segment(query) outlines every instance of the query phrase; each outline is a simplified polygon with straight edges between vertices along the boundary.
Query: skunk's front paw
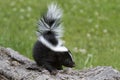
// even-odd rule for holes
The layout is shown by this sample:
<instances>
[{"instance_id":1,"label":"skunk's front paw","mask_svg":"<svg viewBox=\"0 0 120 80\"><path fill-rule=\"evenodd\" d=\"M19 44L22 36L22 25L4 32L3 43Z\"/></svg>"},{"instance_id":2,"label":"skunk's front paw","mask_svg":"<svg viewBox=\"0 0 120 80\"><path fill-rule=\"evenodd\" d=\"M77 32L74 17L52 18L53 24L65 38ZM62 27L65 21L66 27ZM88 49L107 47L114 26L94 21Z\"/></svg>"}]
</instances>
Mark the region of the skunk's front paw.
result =
<instances>
[{"instance_id":1,"label":"skunk's front paw","mask_svg":"<svg viewBox=\"0 0 120 80\"><path fill-rule=\"evenodd\" d=\"M58 70L53 70L49 73L52 75L56 75L58 72Z\"/></svg>"}]
</instances>

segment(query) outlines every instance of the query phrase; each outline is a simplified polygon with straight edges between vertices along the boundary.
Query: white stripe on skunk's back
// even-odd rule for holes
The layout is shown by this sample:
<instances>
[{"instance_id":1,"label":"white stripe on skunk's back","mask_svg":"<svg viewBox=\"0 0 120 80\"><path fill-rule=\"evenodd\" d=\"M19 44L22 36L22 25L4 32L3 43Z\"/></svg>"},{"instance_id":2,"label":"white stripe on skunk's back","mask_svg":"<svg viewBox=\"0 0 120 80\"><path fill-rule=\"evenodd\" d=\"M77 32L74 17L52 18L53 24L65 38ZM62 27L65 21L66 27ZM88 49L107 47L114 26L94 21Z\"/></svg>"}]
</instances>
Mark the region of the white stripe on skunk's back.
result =
<instances>
[{"instance_id":1,"label":"white stripe on skunk's back","mask_svg":"<svg viewBox=\"0 0 120 80\"><path fill-rule=\"evenodd\" d=\"M58 43L58 45L55 46L50 43L42 36L37 39L41 42L43 42L41 43L50 49L56 52L65 52L69 50L65 47L59 44L63 44L61 42L60 40Z\"/></svg>"}]
</instances>

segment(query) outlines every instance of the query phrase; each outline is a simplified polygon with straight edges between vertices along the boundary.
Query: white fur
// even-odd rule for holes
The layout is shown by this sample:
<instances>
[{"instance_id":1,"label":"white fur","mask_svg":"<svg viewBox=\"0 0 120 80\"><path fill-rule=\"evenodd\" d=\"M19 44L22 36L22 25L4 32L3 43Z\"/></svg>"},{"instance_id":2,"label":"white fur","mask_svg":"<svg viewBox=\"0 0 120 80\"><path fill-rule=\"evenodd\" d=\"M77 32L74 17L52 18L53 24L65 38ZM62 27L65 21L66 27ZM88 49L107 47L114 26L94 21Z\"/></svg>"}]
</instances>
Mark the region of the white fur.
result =
<instances>
[{"instance_id":1,"label":"white fur","mask_svg":"<svg viewBox=\"0 0 120 80\"><path fill-rule=\"evenodd\" d=\"M59 26L55 26L56 23L57 25L57 20L61 19L62 15L62 11L57 4L53 3L52 4L48 6L48 8L47 15L46 15L48 19L56 19L56 21L51 27L51 28L54 32L58 34L56 37L58 38L62 37L63 33L63 29L62 24L59 24ZM59 22L59 21L58 20L58 22Z\"/></svg>"},{"instance_id":2,"label":"white fur","mask_svg":"<svg viewBox=\"0 0 120 80\"><path fill-rule=\"evenodd\" d=\"M44 21L44 18L41 18L38 22L38 29L39 33L38 31L37 34L38 37L42 35L42 33L46 31L50 31L50 30L54 32L55 32L56 36L56 38L58 38L62 37L63 33L63 29L62 24L59 24L60 20L62 16L62 11L58 6L57 4L53 3L52 4L48 6L48 9L46 15L45 15L47 19L55 19L56 21L52 24L54 25L50 26ZM58 24L60 25L57 25Z\"/></svg>"},{"instance_id":3,"label":"white fur","mask_svg":"<svg viewBox=\"0 0 120 80\"><path fill-rule=\"evenodd\" d=\"M73 62L73 58L70 52L69 54Z\"/></svg>"},{"instance_id":4,"label":"white fur","mask_svg":"<svg viewBox=\"0 0 120 80\"><path fill-rule=\"evenodd\" d=\"M45 46L52 50L56 52L64 52L69 50L65 47L63 46L62 45L62 41L60 40L58 41L58 45L55 46L50 43L42 36L37 39L42 42Z\"/></svg>"},{"instance_id":5,"label":"white fur","mask_svg":"<svg viewBox=\"0 0 120 80\"><path fill-rule=\"evenodd\" d=\"M51 19L60 19L62 16L62 11L58 6L57 4L53 3L52 4L48 6L47 17ZM50 15L51 15L51 16L50 17Z\"/></svg>"}]
</instances>

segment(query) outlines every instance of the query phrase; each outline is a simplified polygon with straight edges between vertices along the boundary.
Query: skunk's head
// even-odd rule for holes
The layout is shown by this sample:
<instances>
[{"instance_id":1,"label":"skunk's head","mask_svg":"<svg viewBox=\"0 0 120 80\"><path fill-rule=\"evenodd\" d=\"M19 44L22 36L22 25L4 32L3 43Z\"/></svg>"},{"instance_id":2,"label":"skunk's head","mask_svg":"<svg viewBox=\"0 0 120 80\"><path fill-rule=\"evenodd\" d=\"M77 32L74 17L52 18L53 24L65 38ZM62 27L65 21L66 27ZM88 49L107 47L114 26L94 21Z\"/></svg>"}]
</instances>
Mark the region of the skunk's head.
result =
<instances>
[{"instance_id":1,"label":"skunk's head","mask_svg":"<svg viewBox=\"0 0 120 80\"><path fill-rule=\"evenodd\" d=\"M70 51L66 51L68 52L61 53L63 54L61 58L62 64L63 65L67 67L74 67L75 66L75 62L73 61L72 56Z\"/></svg>"}]
</instances>

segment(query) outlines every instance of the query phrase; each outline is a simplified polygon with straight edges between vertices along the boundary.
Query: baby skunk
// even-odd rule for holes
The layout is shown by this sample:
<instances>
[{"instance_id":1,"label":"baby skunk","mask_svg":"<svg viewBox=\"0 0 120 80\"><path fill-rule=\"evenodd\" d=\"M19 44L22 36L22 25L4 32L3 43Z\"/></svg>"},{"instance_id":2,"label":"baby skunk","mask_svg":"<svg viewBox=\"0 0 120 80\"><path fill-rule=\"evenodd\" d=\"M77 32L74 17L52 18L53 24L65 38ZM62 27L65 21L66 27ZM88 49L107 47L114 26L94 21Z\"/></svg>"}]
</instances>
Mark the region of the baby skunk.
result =
<instances>
[{"instance_id":1,"label":"baby skunk","mask_svg":"<svg viewBox=\"0 0 120 80\"><path fill-rule=\"evenodd\" d=\"M61 33L62 35L61 21L62 13L61 9L56 5L58 4L51 4L48 8L47 12L42 16L38 23L38 32L37 30L38 39L34 46L33 51L33 57L36 62L39 66L42 66L48 70L51 74L55 75L57 72L57 70L61 70L62 69L62 65L68 67L74 67L75 64L72 58L71 53L67 48L63 46L62 40L60 38L62 37Z\"/></svg>"}]
</instances>

